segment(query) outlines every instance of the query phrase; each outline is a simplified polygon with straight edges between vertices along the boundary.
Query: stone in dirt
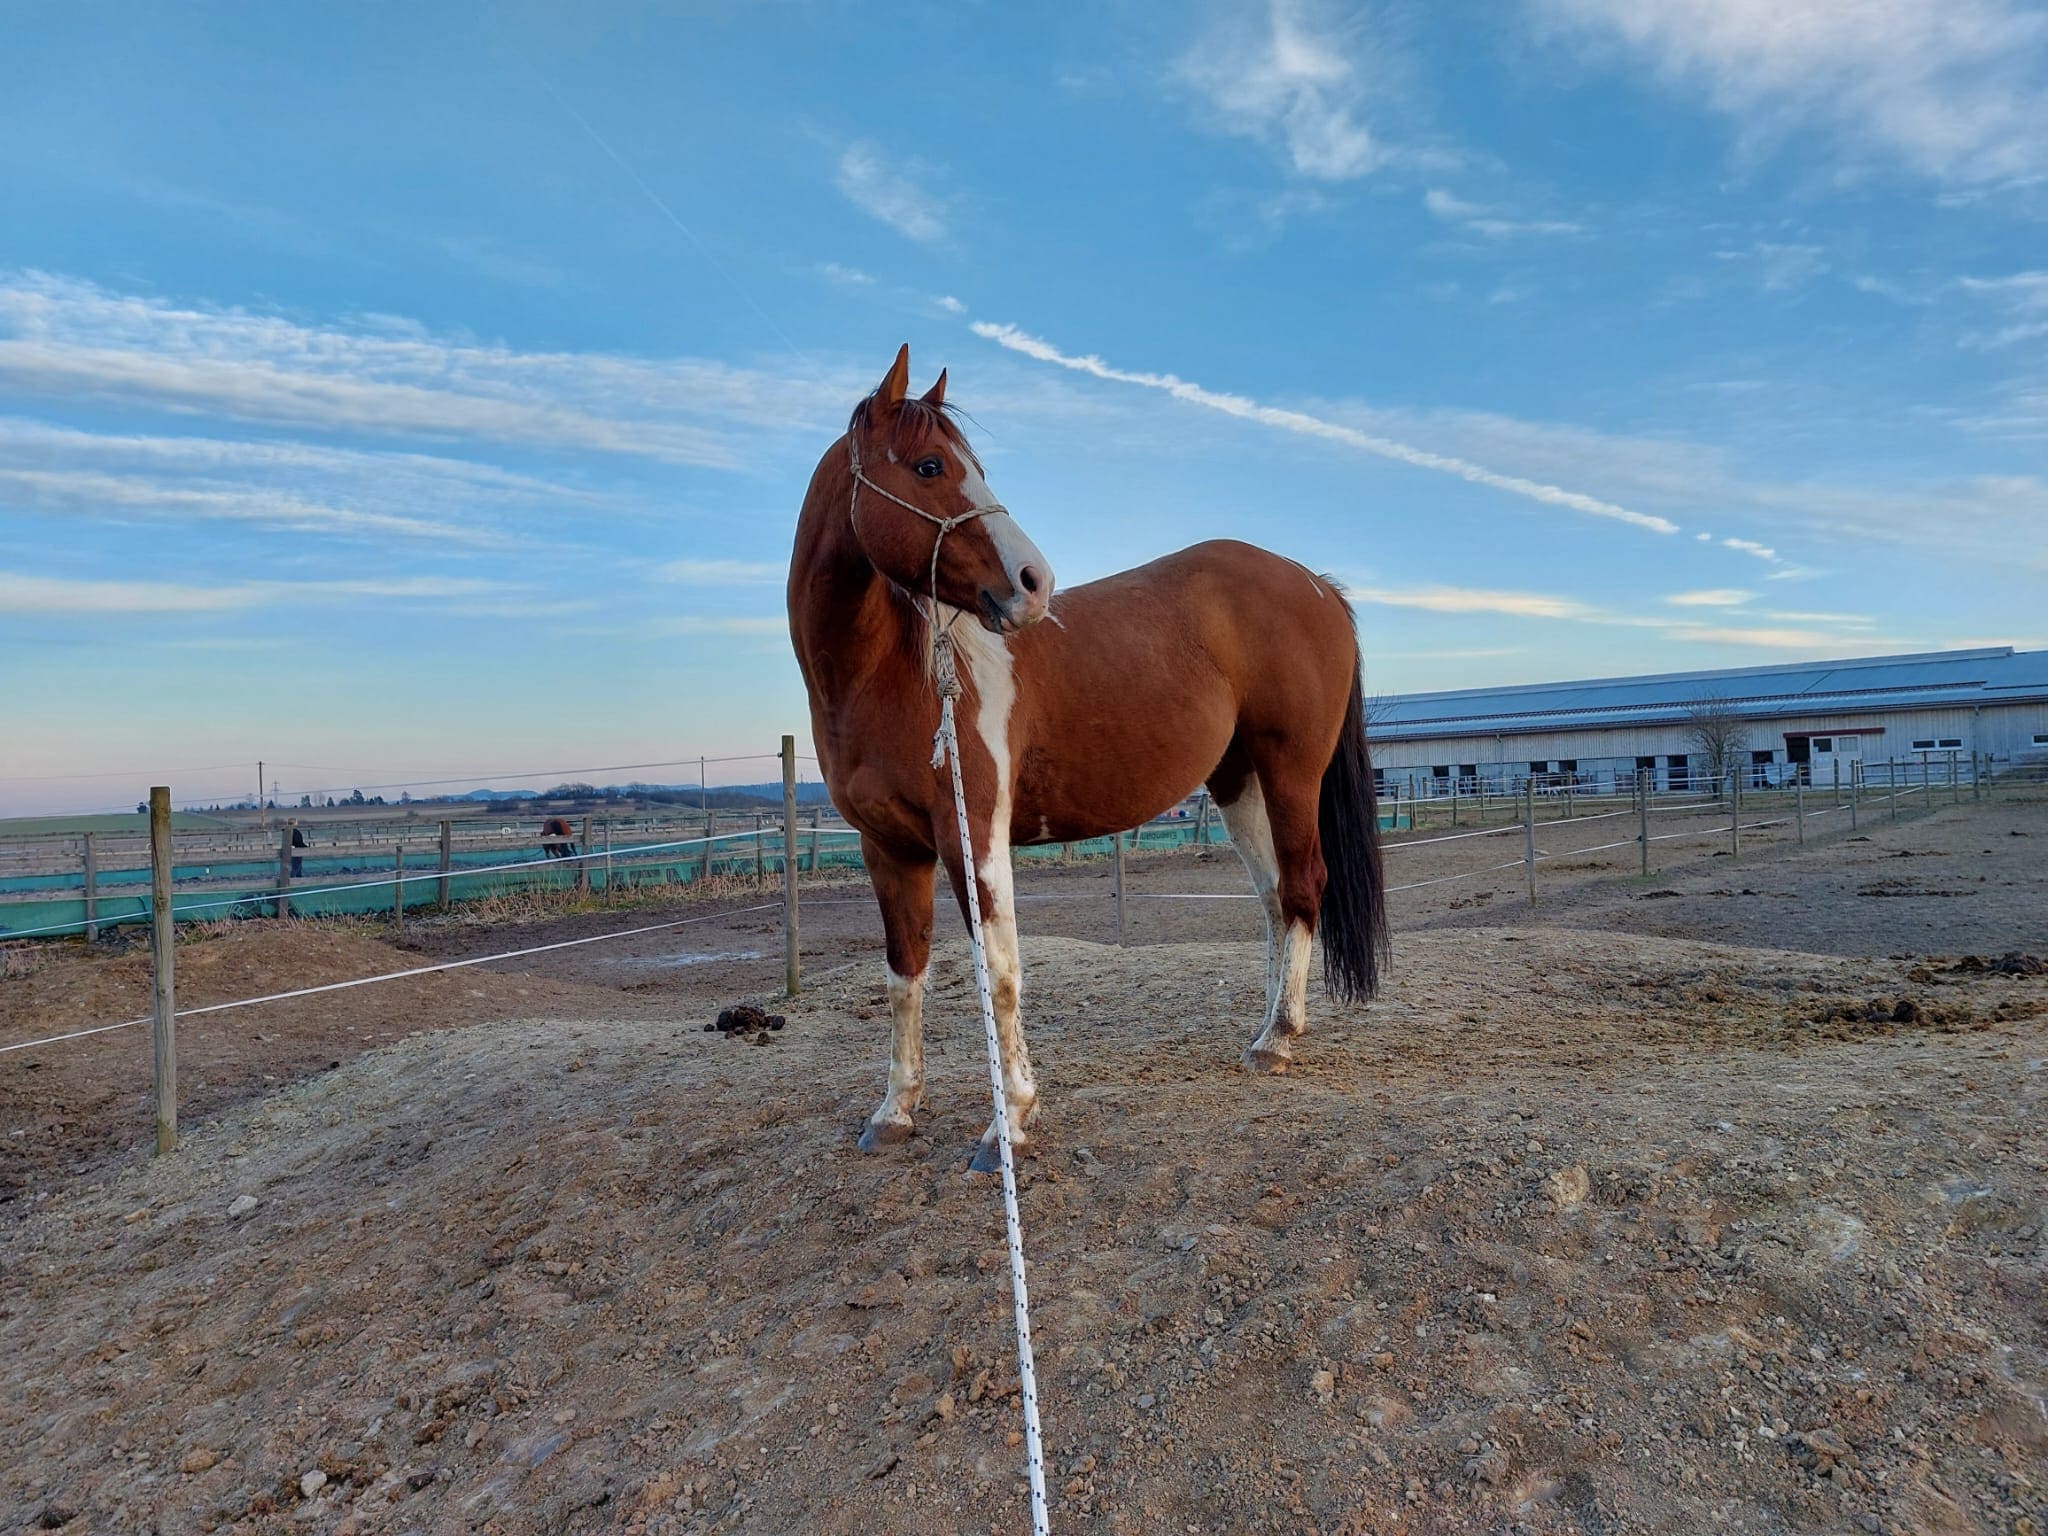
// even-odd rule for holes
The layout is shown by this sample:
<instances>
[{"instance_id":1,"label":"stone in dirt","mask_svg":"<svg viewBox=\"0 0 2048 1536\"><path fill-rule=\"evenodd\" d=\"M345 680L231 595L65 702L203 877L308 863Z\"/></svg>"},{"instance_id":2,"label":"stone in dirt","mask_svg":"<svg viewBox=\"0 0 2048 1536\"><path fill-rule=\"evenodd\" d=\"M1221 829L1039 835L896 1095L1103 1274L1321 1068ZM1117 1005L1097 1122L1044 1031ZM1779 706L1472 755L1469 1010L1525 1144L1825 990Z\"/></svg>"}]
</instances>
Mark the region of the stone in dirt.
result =
<instances>
[{"instance_id":1,"label":"stone in dirt","mask_svg":"<svg viewBox=\"0 0 2048 1536\"><path fill-rule=\"evenodd\" d=\"M325 1488L328 1482L328 1475L316 1467L304 1473L298 1483L302 1497L312 1498Z\"/></svg>"},{"instance_id":2,"label":"stone in dirt","mask_svg":"<svg viewBox=\"0 0 2048 1536\"><path fill-rule=\"evenodd\" d=\"M256 1198L245 1193L236 1197L227 1208L227 1216L232 1219L237 1219L254 1210L259 1203Z\"/></svg>"},{"instance_id":3,"label":"stone in dirt","mask_svg":"<svg viewBox=\"0 0 2048 1536\"><path fill-rule=\"evenodd\" d=\"M1590 1178L1584 1166L1574 1165L1554 1172L1545 1181L1545 1192L1558 1209L1569 1209L1582 1204L1590 1195Z\"/></svg>"}]
</instances>

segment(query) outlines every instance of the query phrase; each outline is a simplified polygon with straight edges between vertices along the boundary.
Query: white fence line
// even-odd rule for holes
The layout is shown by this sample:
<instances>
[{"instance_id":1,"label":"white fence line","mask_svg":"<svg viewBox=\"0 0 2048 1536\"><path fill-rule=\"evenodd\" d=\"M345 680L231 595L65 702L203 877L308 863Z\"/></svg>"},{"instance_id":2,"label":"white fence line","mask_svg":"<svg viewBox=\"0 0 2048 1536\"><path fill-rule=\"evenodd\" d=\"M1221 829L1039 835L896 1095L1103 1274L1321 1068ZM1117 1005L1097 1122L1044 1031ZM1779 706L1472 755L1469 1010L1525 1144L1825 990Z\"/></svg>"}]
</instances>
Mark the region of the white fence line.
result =
<instances>
[{"instance_id":1,"label":"white fence line","mask_svg":"<svg viewBox=\"0 0 2048 1536\"><path fill-rule=\"evenodd\" d=\"M197 1007L177 1009L175 1017L180 1020L258 1005L469 967L605 941L683 927L751 913L782 909L779 901L661 923L436 964ZM0 1054L151 1024L151 1016L143 1017L0 1047Z\"/></svg>"}]
</instances>

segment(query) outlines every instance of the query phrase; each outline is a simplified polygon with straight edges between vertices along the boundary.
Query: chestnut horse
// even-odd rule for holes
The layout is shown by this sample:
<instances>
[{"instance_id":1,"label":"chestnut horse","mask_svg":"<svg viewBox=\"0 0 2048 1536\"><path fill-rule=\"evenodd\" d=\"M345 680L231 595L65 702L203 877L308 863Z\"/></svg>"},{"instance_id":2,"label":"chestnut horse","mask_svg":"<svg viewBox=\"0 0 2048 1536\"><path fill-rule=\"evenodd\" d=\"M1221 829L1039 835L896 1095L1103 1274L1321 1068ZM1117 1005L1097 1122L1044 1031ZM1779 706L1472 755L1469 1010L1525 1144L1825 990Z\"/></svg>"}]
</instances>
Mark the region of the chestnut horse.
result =
<instances>
[{"instance_id":1,"label":"chestnut horse","mask_svg":"<svg viewBox=\"0 0 2048 1536\"><path fill-rule=\"evenodd\" d=\"M1211 541L1055 596L1050 564L989 492L980 463L945 408L945 373L922 398L908 398L908 346L815 468L798 522L787 591L793 645L807 686L816 748L833 803L858 832L885 927L892 1045L886 1092L859 1139L863 1150L909 1138L925 1084L920 1010L932 935L935 866L943 860L964 913L966 892L949 772L932 764L939 705L931 674L933 624L950 634L963 691L956 714L1013 1145L1022 1151L1039 1102L1019 1015L1021 981L1010 848L1122 833L1208 785L1268 915L1267 995L1263 1025L1244 1056L1253 1071L1285 1072L1302 1029L1311 944L1320 922L1326 983L1343 999L1370 999L1387 942L1374 785L1366 745L1354 615L1337 585L1280 556L1234 541ZM993 1121L971 1165L986 1172L999 1163Z\"/></svg>"}]
</instances>

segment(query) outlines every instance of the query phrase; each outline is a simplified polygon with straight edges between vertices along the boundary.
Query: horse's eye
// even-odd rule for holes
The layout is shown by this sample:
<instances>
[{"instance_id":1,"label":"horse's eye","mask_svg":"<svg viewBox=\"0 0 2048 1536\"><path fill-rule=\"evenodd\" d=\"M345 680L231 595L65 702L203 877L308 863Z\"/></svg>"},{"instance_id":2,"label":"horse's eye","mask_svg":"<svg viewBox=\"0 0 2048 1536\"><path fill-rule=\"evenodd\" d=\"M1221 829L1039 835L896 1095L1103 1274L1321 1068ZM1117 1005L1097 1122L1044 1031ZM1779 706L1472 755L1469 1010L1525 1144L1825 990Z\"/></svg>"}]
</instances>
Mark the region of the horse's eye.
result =
<instances>
[{"instance_id":1,"label":"horse's eye","mask_svg":"<svg viewBox=\"0 0 2048 1536\"><path fill-rule=\"evenodd\" d=\"M912 467L913 472L921 478L930 479L939 477L943 472L944 467L940 458L932 456L917 461Z\"/></svg>"}]
</instances>

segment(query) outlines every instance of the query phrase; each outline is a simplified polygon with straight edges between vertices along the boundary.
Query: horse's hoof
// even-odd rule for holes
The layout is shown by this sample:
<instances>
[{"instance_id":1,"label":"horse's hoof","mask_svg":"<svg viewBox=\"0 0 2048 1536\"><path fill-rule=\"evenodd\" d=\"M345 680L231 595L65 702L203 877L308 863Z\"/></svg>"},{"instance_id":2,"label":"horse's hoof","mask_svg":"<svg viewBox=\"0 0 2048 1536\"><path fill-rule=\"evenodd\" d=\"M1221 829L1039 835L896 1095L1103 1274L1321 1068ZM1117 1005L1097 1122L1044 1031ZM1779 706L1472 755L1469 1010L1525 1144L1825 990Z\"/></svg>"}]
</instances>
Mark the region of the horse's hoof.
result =
<instances>
[{"instance_id":1,"label":"horse's hoof","mask_svg":"<svg viewBox=\"0 0 2048 1536\"><path fill-rule=\"evenodd\" d=\"M913 1125L907 1121L901 1122L891 1121L877 1122L870 1120L866 1124L858 1141L858 1149L863 1152L873 1152L887 1146L898 1145L910 1139L913 1133Z\"/></svg>"},{"instance_id":2,"label":"horse's hoof","mask_svg":"<svg viewBox=\"0 0 2048 1536\"><path fill-rule=\"evenodd\" d=\"M1255 1044L1245 1052L1244 1063L1247 1070L1255 1074L1276 1075L1285 1075L1291 1068L1293 1061L1292 1055L1283 1044L1276 1043L1271 1045Z\"/></svg>"}]
</instances>

